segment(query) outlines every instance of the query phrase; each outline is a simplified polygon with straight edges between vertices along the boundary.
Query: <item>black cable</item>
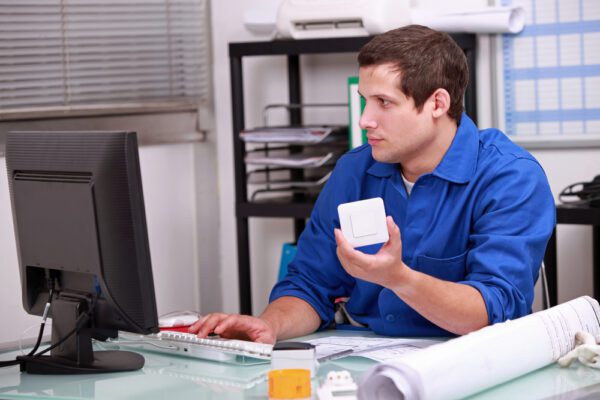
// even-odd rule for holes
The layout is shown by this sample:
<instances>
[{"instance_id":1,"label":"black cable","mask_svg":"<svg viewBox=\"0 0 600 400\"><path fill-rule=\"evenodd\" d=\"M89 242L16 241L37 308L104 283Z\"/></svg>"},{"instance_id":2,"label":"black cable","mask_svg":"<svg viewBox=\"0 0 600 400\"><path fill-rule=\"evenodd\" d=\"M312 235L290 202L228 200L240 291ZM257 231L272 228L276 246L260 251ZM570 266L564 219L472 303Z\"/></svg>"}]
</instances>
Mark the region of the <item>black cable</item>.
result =
<instances>
[{"instance_id":1,"label":"black cable","mask_svg":"<svg viewBox=\"0 0 600 400\"><path fill-rule=\"evenodd\" d=\"M18 365L22 363L20 362L22 361L14 359L16 360L2 361L0 361L0 368L16 365Z\"/></svg>"},{"instance_id":2,"label":"black cable","mask_svg":"<svg viewBox=\"0 0 600 400\"><path fill-rule=\"evenodd\" d=\"M34 355L35 358L42 355L61 345L67 340L74 334L80 331L83 326L90 320L91 310L88 312L80 315L77 320L76 326L66 335L59 341L40 352Z\"/></svg>"},{"instance_id":3,"label":"black cable","mask_svg":"<svg viewBox=\"0 0 600 400\"><path fill-rule=\"evenodd\" d=\"M54 290L52 279L49 275L46 269L47 274L46 278L48 283L49 293L48 299L46 303L42 317L42 321L40 327L37 339L33 349L26 356L33 356L35 352L40 346L43 335L45 329L45 325L48 314L52 301ZM16 360L0 361L0 368L21 364L23 361L15 359Z\"/></svg>"},{"instance_id":4,"label":"black cable","mask_svg":"<svg viewBox=\"0 0 600 400\"><path fill-rule=\"evenodd\" d=\"M34 357L40 356L48 352L62 344L74 334L78 332L90 321L92 313L93 312L98 295L97 294L92 297L88 311L80 315L77 320L76 325L68 334L64 336L61 340L42 351L34 355Z\"/></svg>"},{"instance_id":5,"label":"black cable","mask_svg":"<svg viewBox=\"0 0 600 400\"><path fill-rule=\"evenodd\" d=\"M88 313L82 314L79 316L75 327L66 335L59 341L40 352L34 355L32 350L27 356L39 357L57 347L64 343L67 340L74 334L76 333L89 321L91 313L91 309ZM20 360L11 360L9 361L0 362L0 368L10 366L21 364L24 361Z\"/></svg>"},{"instance_id":6,"label":"black cable","mask_svg":"<svg viewBox=\"0 0 600 400\"><path fill-rule=\"evenodd\" d=\"M52 287L49 292L49 296L46 305L43 315L43 317L36 343L35 343L34 347L26 356L30 356L34 355L37 350L38 349L42 339L48 313L52 300L54 290Z\"/></svg>"},{"instance_id":7,"label":"black cable","mask_svg":"<svg viewBox=\"0 0 600 400\"><path fill-rule=\"evenodd\" d=\"M80 315L77 320L76 325L69 333L56 343L36 354L33 353L38 348L41 341L41 334L43 333L45 322L45 318L40 328L40 333L38 336L38 340L34 348L27 356L39 357L64 343L67 340L74 334L78 332L90 321L97 297L95 294L91 301L91 304L87 312ZM0 368L21 364L24 361L18 360L11 360L7 361L0 361ZM49 300L51 300L53 289L51 289L50 297ZM43 314L47 317L47 308ZM46 307L48 308L48 302Z\"/></svg>"}]
</instances>

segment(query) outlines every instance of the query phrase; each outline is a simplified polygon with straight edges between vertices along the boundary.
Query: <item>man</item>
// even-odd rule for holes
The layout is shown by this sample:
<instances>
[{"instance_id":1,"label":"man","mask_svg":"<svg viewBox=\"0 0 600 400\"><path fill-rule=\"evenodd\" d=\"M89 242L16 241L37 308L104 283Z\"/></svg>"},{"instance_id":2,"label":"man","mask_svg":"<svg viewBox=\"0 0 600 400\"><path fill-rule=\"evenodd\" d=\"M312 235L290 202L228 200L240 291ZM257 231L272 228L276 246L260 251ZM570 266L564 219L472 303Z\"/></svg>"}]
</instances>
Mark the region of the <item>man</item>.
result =
<instances>
[{"instance_id":1,"label":"man","mask_svg":"<svg viewBox=\"0 0 600 400\"><path fill-rule=\"evenodd\" d=\"M214 332L221 335L271 343L277 340L300 336L331 325L334 320L334 304L337 298L349 298L344 308L351 323L368 327L379 334L406 336L438 336L468 333L490 324L520 317L531 312L533 289L546 246L555 222L554 202L543 169L530 154L514 144L500 131L493 129L480 131L463 112L463 98L468 79L467 63L463 52L449 36L422 26L408 26L374 37L359 53L359 92L367 102L359 123L367 132L368 144L349 152L340 159L317 201L307 226L299 239L297 256L290 264L288 276L273 288L269 305L260 317L220 314L208 314L189 329L201 336ZM340 232L336 206L340 204L375 197L384 198L390 240L383 245L353 249Z\"/></svg>"}]
</instances>

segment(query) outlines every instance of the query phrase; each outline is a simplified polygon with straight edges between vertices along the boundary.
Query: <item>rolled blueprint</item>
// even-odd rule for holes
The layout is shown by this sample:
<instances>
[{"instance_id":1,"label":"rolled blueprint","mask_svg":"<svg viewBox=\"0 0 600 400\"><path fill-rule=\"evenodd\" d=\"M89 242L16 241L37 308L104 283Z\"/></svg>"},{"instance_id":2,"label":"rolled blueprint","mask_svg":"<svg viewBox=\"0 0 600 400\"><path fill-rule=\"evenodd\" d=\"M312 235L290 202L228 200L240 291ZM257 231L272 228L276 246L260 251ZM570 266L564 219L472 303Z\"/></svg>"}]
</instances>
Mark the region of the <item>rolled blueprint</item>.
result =
<instances>
[{"instance_id":1,"label":"rolled blueprint","mask_svg":"<svg viewBox=\"0 0 600 400\"><path fill-rule=\"evenodd\" d=\"M422 8L411 9L411 23L424 25L434 29L449 32L462 32L488 34L493 33L518 33L524 28L525 18L524 8L514 6L510 7L497 6L499 7L490 7L460 10L442 10Z\"/></svg>"},{"instance_id":2,"label":"rolled blueprint","mask_svg":"<svg viewBox=\"0 0 600 400\"><path fill-rule=\"evenodd\" d=\"M514 320L489 326L470 334L405 355L395 360L378 365L367 372L361 381L358 393L359 399L403 399L407 400L454 399L468 396L551 364L574 348L576 331L585 331L596 337L600 336L600 307L597 301L587 295L548 309Z\"/></svg>"}]
</instances>

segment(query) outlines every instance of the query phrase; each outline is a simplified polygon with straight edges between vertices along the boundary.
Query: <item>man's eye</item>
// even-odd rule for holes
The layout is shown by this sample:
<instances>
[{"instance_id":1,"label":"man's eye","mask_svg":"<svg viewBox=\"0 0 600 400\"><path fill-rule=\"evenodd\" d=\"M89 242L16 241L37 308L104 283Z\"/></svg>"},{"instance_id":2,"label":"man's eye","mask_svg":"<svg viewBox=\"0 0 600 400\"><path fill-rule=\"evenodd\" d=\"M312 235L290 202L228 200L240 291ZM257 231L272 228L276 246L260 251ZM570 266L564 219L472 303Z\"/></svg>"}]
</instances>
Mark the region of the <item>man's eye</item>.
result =
<instances>
[{"instance_id":1,"label":"man's eye","mask_svg":"<svg viewBox=\"0 0 600 400\"><path fill-rule=\"evenodd\" d=\"M384 106L384 107L389 105L390 103L390 101L386 99L381 98L379 99L380 105Z\"/></svg>"}]
</instances>

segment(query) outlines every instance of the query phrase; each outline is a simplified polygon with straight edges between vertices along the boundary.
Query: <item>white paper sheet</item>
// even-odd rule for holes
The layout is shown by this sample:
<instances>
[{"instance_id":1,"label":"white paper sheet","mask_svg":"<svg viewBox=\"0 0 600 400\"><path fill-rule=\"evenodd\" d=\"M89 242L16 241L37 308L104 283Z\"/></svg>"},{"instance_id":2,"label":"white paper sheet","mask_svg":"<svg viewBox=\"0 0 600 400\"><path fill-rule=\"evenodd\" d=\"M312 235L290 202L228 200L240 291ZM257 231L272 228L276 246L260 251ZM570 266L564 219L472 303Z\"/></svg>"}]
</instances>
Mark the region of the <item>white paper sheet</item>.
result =
<instances>
[{"instance_id":1,"label":"white paper sheet","mask_svg":"<svg viewBox=\"0 0 600 400\"><path fill-rule=\"evenodd\" d=\"M369 338L361 337L331 336L305 341L316 346L316 354L317 358L333 356L339 353L343 353L347 356L359 356L369 358L377 361L382 362L399 355L422 349L432 345L439 343L444 340L416 339L392 338Z\"/></svg>"},{"instance_id":2,"label":"white paper sheet","mask_svg":"<svg viewBox=\"0 0 600 400\"><path fill-rule=\"evenodd\" d=\"M263 156L258 154L254 154L245 157L245 164L275 166L297 168L313 168L320 167L333 158L333 153L330 152L324 155L320 155L316 156L303 154L293 154L282 156Z\"/></svg>"},{"instance_id":3,"label":"white paper sheet","mask_svg":"<svg viewBox=\"0 0 600 400\"><path fill-rule=\"evenodd\" d=\"M502 7L490 7L460 10L454 9L444 10L421 8L411 9L411 23L424 25L434 29L449 32L463 32L487 34L496 33L517 33L524 29L525 17L525 13L522 7Z\"/></svg>"},{"instance_id":4,"label":"white paper sheet","mask_svg":"<svg viewBox=\"0 0 600 400\"><path fill-rule=\"evenodd\" d=\"M385 399L379 393L395 393L395 398L427 400L432 399L452 399L465 397L543 367L555 361L561 356L572 350L575 344L575 332L580 331L587 331L596 337L600 336L600 307L595 299L585 296L543 311L515 320L494 325L444 343L435 345L420 351L402 355L398 359L376 366L366 374L359 387L359 399Z\"/></svg>"},{"instance_id":5,"label":"white paper sheet","mask_svg":"<svg viewBox=\"0 0 600 400\"><path fill-rule=\"evenodd\" d=\"M304 126L302 127L265 127L246 130L240 132L240 138L246 142L253 143L270 143L303 144L314 144L322 142L340 127L310 126Z\"/></svg>"}]
</instances>

